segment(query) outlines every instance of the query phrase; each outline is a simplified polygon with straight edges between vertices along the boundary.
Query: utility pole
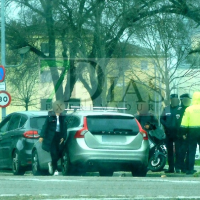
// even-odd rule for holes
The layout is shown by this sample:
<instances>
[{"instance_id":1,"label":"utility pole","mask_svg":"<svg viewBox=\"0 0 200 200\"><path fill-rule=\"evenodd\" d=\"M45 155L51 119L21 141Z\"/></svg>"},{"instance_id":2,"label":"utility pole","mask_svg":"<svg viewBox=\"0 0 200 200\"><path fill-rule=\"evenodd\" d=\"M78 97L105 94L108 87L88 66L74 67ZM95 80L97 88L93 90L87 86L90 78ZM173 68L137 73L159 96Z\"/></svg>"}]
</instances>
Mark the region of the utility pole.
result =
<instances>
[{"instance_id":1,"label":"utility pole","mask_svg":"<svg viewBox=\"0 0 200 200\"><path fill-rule=\"evenodd\" d=\"M1 0L1 63L5 68L5 0ZM6 116L6 108L2 108L2 121ZM5 85L5 89L6 91L6 87Z\"/></svg>"},{"instance_id":2,"label":"utility pole","mask_svg":"<svg viewBox=\"0 0 200 200\"><path fill-rule=\"evenodd\" d=\"M12 67L16 67L20 66L23 62L24 58L24 54L25 54L30 50L30 46L23 47L19 49L18 50L19 55L20 53L21 60L19 64L17 65L6 65L6 53L5 36L5 0L1 0L1 66L2 64L5 68ZM2 107L2 121L6 116L6 107ZM5 80L4 78L5 88L4 90L6 91L6 85Z\"/></svg>"}]
</instances>

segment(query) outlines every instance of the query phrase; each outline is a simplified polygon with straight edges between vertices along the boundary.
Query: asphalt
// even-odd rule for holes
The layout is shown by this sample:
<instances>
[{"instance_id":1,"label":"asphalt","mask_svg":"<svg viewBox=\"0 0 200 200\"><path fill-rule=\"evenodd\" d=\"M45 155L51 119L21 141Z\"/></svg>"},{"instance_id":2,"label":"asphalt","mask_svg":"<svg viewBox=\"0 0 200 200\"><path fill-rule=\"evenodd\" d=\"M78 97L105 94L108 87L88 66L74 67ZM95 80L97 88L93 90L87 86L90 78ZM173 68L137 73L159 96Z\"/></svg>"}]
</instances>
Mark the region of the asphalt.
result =
<instances>
[{"instance_id":1,"label":"asphalt","mask_svg":"<svg viewBox=\"0 0 200 200\"><path fill-rule=\"evenodd\" d=\"M196 165L194 167L195 171L196 169L197 171L195 174L191 175L187 175L184 173L171 173L165 174L165 172L164 171L168 169L168 165L166 165L163 171L157 172L148 171L147 173L147 177L200 177L200 166ZM130 172L115 172L113 176L129 177L132 176ZM0 173L0 177L1 175L6 176L10 176L12 175L12 171L8 170L1 170ZM86 176L99 176L99 173L97 172L91 172L86 173ZM32 172L30 171L28 171L24 174L27 176L32 176ZM53 175L56 176L62 176L62 174L61 172L57 172Z\"/></svg>"}]
</instances>

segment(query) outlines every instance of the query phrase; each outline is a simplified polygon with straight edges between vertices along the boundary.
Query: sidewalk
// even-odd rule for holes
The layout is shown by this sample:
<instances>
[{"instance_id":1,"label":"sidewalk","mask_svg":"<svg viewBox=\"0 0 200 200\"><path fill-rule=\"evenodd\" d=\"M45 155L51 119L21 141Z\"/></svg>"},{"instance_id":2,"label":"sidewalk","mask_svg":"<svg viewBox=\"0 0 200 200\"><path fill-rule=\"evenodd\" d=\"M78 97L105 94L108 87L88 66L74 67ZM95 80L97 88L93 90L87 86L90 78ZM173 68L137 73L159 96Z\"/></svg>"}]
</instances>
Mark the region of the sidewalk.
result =
<instances>
[{"instance_id":1,"label":"sidewalk","mask_svg":"<svg viewBox=\"0 0 200 200\"><path fill-rule=\"evenodd\" d=\"M173 173L165 174L165 172L163 171L159 172L155 172L149 171L148 170L147 177L163 177L161 178L170 177L200 177L200 167L199 165L195 165L194 168L196 171L197 169L197 173L191 175L187 175L184 173ZM164 170L168 169L168 165L165 165L165 166Z\"/></svg>"}]
</instances>

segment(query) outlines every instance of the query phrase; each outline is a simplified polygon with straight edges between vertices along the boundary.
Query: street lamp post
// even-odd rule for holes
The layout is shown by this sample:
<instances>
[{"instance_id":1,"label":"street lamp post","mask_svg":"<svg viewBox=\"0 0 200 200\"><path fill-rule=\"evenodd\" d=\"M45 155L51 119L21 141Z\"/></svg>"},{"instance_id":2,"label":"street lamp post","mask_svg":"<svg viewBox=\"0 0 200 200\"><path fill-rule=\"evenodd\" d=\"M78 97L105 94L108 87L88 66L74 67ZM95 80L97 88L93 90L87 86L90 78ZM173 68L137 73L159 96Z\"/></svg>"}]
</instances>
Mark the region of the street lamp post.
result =
<instances>
[{"instance_id":1,"label":"street lamp post","mask_svg":"<svg viewBox=\"0 0 200 200\"><path fill-rule=\"evenodd\" d=\"M18 50L19 55L20 53L21 60L19 64L17 65L6 65L6 55L5 51L6 53L5 36L5 0L1 0L1 63L5 68L12 67L16 67L20 66L23 62L24 58L24 54L28 52L30 49L30 47L29 46L23 47ZM2 118L3 120L6 116L6 107L2 107ZM5 91L6 89L6 84L5 86ZM5 83L5 78L4 81Z\"/></svg>"},{"instance_id":2,"label":"street lamp post","mask_svg":"<svg viewBox=\"0 0 200 200\"><path fill-rule=\"evenodd\" d=\"M4 67L5 67L5 0L1 0L1 62ZM5 118L6 114L6 108L2 108L2 119Z\"/></svg>"}]
</instances>

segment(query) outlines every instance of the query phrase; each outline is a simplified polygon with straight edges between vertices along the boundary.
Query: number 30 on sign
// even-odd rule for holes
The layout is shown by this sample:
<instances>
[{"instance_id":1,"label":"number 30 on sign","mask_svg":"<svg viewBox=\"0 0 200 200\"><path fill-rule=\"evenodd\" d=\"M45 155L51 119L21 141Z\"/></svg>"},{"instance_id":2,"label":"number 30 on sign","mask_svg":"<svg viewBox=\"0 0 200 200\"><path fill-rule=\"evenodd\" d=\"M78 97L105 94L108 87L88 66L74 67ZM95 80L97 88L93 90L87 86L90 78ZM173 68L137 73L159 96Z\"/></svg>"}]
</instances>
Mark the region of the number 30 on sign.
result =
<instances>
[{"instance_id":1,"label":"number 30 on sign","mask_svg":"<svg viewBox=\"0 0 200 200\"><path fill-rule=\"evenodd\" d=\"M11 102L11 97L9 93L5 91L0 91L0 107L7 107Z\"/></svg>"}]
</instances>

